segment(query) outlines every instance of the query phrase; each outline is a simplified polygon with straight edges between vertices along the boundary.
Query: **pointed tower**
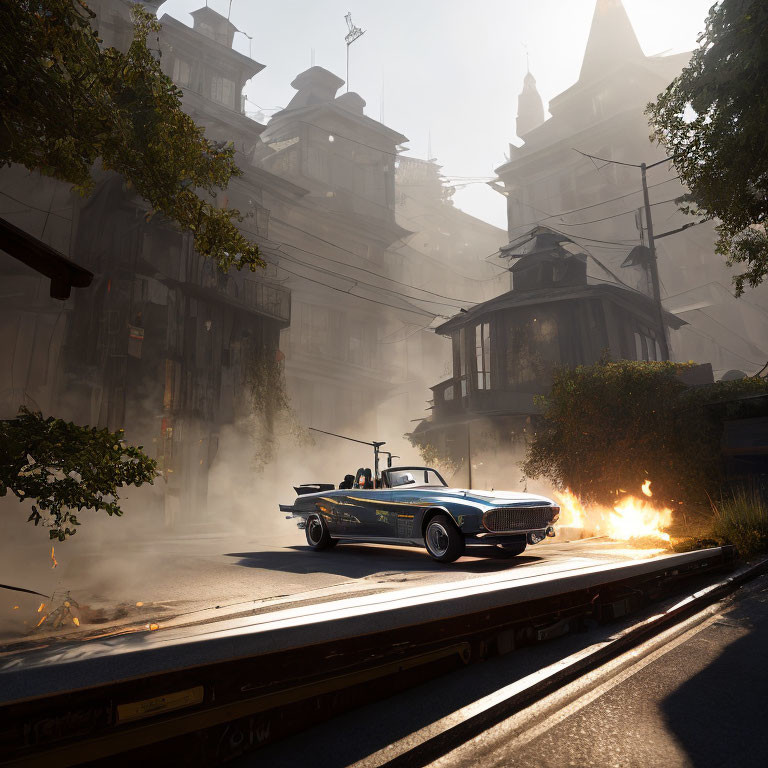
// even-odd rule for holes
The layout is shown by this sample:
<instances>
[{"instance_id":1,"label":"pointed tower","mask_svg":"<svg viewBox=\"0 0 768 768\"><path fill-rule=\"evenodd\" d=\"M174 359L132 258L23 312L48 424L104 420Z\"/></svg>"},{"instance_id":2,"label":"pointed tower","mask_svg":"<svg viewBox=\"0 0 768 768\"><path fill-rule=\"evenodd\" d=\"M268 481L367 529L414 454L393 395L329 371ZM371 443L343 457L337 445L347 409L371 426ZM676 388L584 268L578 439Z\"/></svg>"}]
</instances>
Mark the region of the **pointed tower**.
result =
<instances>
[{"instance_id":1,"label":"pointed tower","mask_svg":"<svg viewBox=\"0 0 768 768\"><path fill-rule=\"evenodd\" d=\"M523 89L518 98L518 113L516 127L517 136L521 138L542 124L545 120L543 102L537 89L534 77L529 70L524 79Z\"/></svg>"},{"instance_id":2,"label":"pointed tower","mask_svg":"<svg viewBox=\"0 0 768 768\"><path fill-rule=\"evenodd\" d=\"M580 75L580 81L590 80L601 76L615 67L617 62L634 60L638 61L645 58L630 21L621 0L597 0L589 37Z\"/></svg>"}]
</instances>

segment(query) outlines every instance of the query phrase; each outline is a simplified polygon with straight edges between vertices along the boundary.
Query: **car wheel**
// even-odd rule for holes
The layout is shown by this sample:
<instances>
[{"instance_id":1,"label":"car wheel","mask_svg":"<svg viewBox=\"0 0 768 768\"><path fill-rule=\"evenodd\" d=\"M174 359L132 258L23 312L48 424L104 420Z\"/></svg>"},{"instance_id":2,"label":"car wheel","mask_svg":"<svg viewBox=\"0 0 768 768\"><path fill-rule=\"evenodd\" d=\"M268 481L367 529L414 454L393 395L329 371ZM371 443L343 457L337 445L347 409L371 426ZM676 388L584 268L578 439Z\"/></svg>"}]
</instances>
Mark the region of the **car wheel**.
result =
<instances>
[{"instance_id":1,"label":"car wheel","mask_svg":"<svg viewBox=\"0 0 768 768\"><path fill-rule=\"evenodd\" d=\"M525 551L527 545L526 541L518 544L502 545L497 546L499 551L503 557L514 557L521 554Z\"/></svg>"},{"instance_id":2,"label":"car wheel","mask_svg":"<svg viewBox=\"0 0 768 768\"><path fill-rule=\"evenodd\" d=\"M327 526L319 515L315 514L308 517L305 529L306 540L309 546L313 549L318 551L326 549L334 546L335 542L330 536Z\"/></svg>"},{"instance_id":3,"label":"car wheel","mask_svg":"<svg viewBox=\"0 0 768 768\"><path fill-rule=\"evenodd\" d=\"M459 558L464 553L464 539L449 516L439 514L434 516L429 522L425 531L425 545L428 552L434 560L445 563L452 562Z\"/></svg>"}]
</instances>

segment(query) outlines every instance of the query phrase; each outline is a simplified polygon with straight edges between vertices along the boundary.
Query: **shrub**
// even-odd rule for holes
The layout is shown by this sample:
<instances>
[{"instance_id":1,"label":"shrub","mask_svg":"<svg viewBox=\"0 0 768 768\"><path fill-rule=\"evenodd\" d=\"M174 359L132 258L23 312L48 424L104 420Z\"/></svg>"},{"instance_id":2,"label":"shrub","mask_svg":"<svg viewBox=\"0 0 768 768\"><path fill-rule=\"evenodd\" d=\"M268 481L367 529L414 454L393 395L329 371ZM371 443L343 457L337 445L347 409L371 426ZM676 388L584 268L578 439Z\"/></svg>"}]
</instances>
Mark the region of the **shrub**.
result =
<instances>
[{"instance_id":1,"label":"shrub","mask_svg":"<svg viewBox=\"0 0 768 768\"><path fill-rule=\"evenodd\" d=\"M554 375L551 392L538 400L543 407L543 418L529 444L524 469L528 477L545 477L560 488L568 487L586 501L607 504L615 497L617 490L635 491L646 478L652 479L654 499L674 509L682 502L699 507L709 507L709 496L718 494L724 476L720 453L721 421L706 405L740 394L768 392L768 382L755 378L688 388L677 374L691 365L666 362L604 361L596 365L557 369Z\"/></svg>"},{"instance_id":2,"label":"shrub","mask_svg":"<svg viewBox=\"0 0 768 768\"><path fill-rule=\"evenodd\" d=\"M755 486L739 487L730 497L713 506L714 514L712 528L713 536L735 545L741 557L748 557L768 550L768 502L765 495Z\"/></svg>"}]
</instances>

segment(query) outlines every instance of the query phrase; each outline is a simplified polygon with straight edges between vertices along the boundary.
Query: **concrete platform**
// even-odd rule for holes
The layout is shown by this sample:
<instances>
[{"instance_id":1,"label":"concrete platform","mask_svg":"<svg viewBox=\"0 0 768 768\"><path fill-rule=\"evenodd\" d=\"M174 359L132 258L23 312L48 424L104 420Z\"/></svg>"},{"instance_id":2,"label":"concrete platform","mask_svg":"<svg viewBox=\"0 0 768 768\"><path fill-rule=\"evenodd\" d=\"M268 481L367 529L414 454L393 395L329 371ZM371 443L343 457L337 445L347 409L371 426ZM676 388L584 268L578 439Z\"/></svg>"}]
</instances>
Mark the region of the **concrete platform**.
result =
<instances>
[{"instance_id":1,"label":"concrete platform","mask_svg":"<svg viewBox=\"0 0 768 768\"><path fill-rule=\"evenodd\" d=\"M440 583L294 608L245 618L154 632L137 633L107 639L61 645L37 651L5 655L0 661L0 704L13 702L143 678L172 670L185 669L342 641L398 628L419 627L427 623L498 609L662 572L670 573L726 556L720 548L682 554L662 555L651 559L595 565L594 561L573 559L554 565L543 564L498 572L453 583Z\"/></svg>"}]
</instances>

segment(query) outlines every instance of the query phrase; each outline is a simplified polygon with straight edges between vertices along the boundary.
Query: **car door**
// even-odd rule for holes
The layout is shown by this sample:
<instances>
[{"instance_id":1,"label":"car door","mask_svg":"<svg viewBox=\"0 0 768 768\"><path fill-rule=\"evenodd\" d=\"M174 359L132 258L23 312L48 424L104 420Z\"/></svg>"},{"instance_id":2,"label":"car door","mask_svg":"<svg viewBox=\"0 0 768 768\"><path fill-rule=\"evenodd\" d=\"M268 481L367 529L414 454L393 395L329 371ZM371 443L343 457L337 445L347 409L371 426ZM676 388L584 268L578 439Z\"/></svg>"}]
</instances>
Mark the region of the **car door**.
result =
<instances>
[{"instance_id":1,"label":"car door","mask_svg":"<svg viewBox=\"0 0 768 768\"><path fill-rule=\"evenodd\" d=\"M397 524L397 517L387 503L391 494L391 490L382 488L380 489L353 489L349 491L348 499L353 508L359 523L350 529L350 534L372 539L379 538L396 538Z\"/></svg>"}]
</instances>

